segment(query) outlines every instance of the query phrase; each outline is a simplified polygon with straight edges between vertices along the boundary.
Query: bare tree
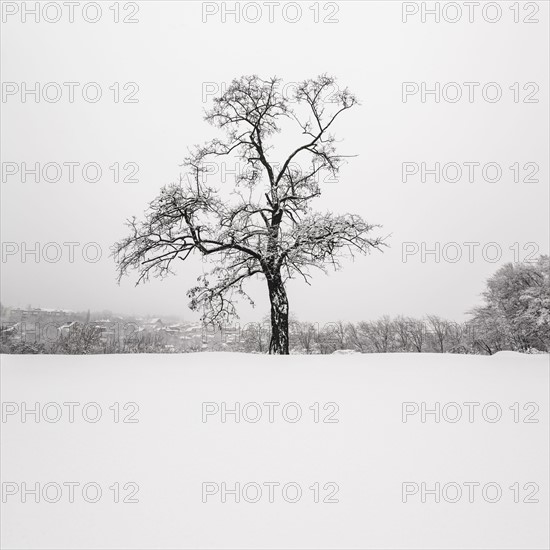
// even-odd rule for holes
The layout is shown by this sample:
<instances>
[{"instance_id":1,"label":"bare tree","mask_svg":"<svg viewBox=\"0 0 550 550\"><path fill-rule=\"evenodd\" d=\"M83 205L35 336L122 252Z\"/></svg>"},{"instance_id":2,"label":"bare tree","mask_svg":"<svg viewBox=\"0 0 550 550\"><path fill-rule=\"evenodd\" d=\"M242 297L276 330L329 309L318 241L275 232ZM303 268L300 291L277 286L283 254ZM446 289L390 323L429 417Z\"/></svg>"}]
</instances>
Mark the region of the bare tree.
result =
<instances>
[{"instance_id":1,"label":"bare tree","mask_svg":"<svg viewBox=\"0 0 550 550\"><path fill-rule=\"evenodd\" d=\"M408 330L410 337L410 341L413 347L416 352L421 353L426 339L426 329L424 321L408 318Z\"/></svg>"},{"instance_id":2,"label":"bare tree","mask_svg":"<svg viewBox=\"0 0 550 550\"><path fill-rule=\"evenodd\" d=\"M372 322L367 322L363 321L358 324L358 331L368 343L371 350L377 353L384 353L391 352L393 349L394 329L393 324L389 316L384 316L381 318Z\"/></svg>"},{"instance_id":3,"label":"bare tree","mask_svg":"<svg viewBox=\"0 0 550 550\"><path fill-rule=\"evenodd\" d=\"M369 352L367 340L364 334L360 331L359 326L352 323L349 323L347 328L349 341L353 349L362 353Z\"/></svg>"},{"instance_id":4,"label":"bare tree","mask_svg":"<svg viewBox=\"0 0 550 550\"><path fill-rule=\"evenodd\" d=\"M435 349L441 353L445 353L445 345L448 339L450 326L448 321L439 317L435 315L428 315L427 319L433 339Z\"/></svg>"},{"instance_id":5,"label":"bare tree","mask_svg":"<svg viewBox=\"0 0 550 550\"><path fill-rule=\"evenodd\" d=\"M346 157L336 151L337 139L332 131L336 118L358 104L356 98L347 88L331 95L331 101L324 101L328 93L335 89L335 78L322 76L302 82L289 97L279 91L280 79L263 80L257 76L245 76L234 81L206 114L207 121L226 133L224 139L215 139L194 149L184 162L190 178L164 187L157 198L151 203L143 221L129 220L130 235L115 244L112 250L118 265L119 279L132 268L140 272L137 284L148 279L151 274L162 277L172 272L172 263L177 259L184 260L195 251L205 257L216 256L217 262L210 273L199 277L199 285L189 290L190 308L203 311L203 321L221 323L236 315L235 298L241 296L250 300L242 284L252 276L265 277L270 301L271 337L269 353L289 354L288 318L289 308L285 282L299 275L309 284L310 268L326 269L327 264L338 269L340 257L381 248L382 238L368 236L375 227L356 215L313 212L310 202L321 195L320 173L337 174ZM235 187L227 198L220 191L206 183L212 161L235 156L248 168L237 175ZM281 131L283 122L286 128L293 123L300 140L279 164L272 157L274 135ZM289 138L286 143L296 143L296 135Z\"/></svg>"},{"instance_id":6,"label":"bare tree","mask_svg":"<svg viewBox=\"0 0 550 550\"><path fill-rule=\"evenodd\" d=\"M315 348L319 329L318 325L310 322L305 322L293 321L291 324L291 329L290 333L291 341L294 339L299 350L306 354L311 354Z\"/></svg>"},{"instance_id":7,"label":"bare tree","mask_svg":"<svg viewBox=\"0 0 550 550\"><path fill-rule=\"evenodd\" d=\"M448 337L449 347L448 351L451 353L468 353L469 339L470 327L465 323L457 323L450 320L448 328Z\"/></svg>"},{"instance_id":8,"label":"bare tree","mask_svg":"<svg viewBox=\"0 0 550 550\"><path fill-rule=\"evenodd\" d=\"M316 343L318 346L320 354L326 355L327 354L331 354L337 349L332 328L330 324L320 327L320 328L316 338Z\"/></svg>"},{"instance_id":9,"label":"bare tree","mask_svg":"<svg viewBox=\"0 0 550 550\"><path fill-rule=\"evenodd\" d=\"M347 338L347 328L343 321L338 321L336 322L331 322L324 325L322 331L325 335L326 342L331 341L334 350L341 350L346 348Z\"/></svg>"},{"instance_id":10,"label":"bare tree","mask_svg":"<svg viewBox=\"0 0 550 550\"><path fill-rule=\"evenodd\" d=\"M166 353L167 351L165 335L155 332L138 332L124 339L123 346L124 353ZM107 348L106 353L113 353L114 351L112 342Z\"/></svg>"},{"instance_id":11,"label":"bare tree","mask_svg":"<svg viewBox=\"0 0 550 550\"><path fill-rule=\"evenodd\" d=\"M268 350L271 334L270 325L264 320L260 323L248 323L243 329L241 337L241 345L245 352L253 352L264 353Z\"/></svg>"},{"instance_id":12,"label":"bare tree","mask_svg":"<svg viewBox=\"0 0 550 550\"><path fill-rule=\"evenodd\" d=\"M96 326L92 325L75 322L66 333L60 333L58 337L52 345L50 352L56 354L64 354L68 355L73 354L80 355L98 353L100 345L100 339L101 333Z\"/></svg>"},{"instance_id":13,"label":"bare tree","mask_svg":"<svg viewBox=\"0 0 550 550\"><path fill-rule=\"evenodd\" d=\"M471 335L472 345L473 349L485 354L492 355L497 352L508 348L507 344L508 340L506 327L500 318L489 313L486 308L478 308L474 310L476 317L468 323Z\"/></svg>"},{"instance_id":14,"label":"bare tree","mask_svg":"<svg viewBox=\"0 0 550 550\"><path fill-rule=\"evenodd\" d=\"M380 352L387 353L393 351L395 341L394 324L389 316L383 316L374 323L373 324L374 329L372 333Z\"/></svg>"},{"instance_id":15,"label":"bare tree","mask_svg":"<svg viewBox=\"0 0 550 550\"><path fill-rule=\"evenodd\" d=\"M406 352L410 351L411 343L411 336L409 326L410 323L409 320L399 315L393 322L394 328L396 335L398 349L401 351Z\"/></svg>"}]
</instances>

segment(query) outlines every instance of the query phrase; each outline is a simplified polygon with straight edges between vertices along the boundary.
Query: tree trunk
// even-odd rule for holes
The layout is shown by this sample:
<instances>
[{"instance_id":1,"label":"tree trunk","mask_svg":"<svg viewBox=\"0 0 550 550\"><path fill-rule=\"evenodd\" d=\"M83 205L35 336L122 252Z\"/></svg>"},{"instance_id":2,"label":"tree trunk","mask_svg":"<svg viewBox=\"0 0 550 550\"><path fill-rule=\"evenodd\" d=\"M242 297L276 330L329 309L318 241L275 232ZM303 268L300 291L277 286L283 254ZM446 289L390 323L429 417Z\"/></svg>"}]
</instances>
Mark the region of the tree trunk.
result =
<instances>
[{"instance_id":1,"label":"tree trunk","mask_svg":"<svg viewBox=\"0 0 550 550\"><path fill-rule=\"evenodd\" d=\"M289 309L287 295L280 273L270 273L266 275L268 285L271 308L271 337L269 349L269 354L276 354L289 355L289 328L288 323Z\"/></svg>"}]
</instances>

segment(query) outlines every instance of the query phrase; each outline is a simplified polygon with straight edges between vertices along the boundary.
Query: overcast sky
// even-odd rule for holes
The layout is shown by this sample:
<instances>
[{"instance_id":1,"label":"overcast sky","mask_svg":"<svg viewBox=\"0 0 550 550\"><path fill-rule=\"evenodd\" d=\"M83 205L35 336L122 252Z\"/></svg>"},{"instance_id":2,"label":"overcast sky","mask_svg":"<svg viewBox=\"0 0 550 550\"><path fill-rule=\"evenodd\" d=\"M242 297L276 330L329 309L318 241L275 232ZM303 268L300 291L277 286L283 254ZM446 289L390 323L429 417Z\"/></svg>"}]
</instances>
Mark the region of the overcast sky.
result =
<instances>
[{"instance_id":1,"label":"overcast sky","mask_svg":"<svg viewBox=\"0 0 550 550\"><path fill-rule=\"evenodd\" d=\"M117 286L115 266L107 248L125 234L124 220L135 214L138 218L163 185L178 180L188 147L221 135L203 120L203 93L243 75L277 76L290 83L325 73L335 76L342 87L349 86L363 104L340 117L335 128L343 152L358 155L343 168L338 182L328 182L316 209L361 214L368 222L382 224L390 249L343 263L343 269L328 276L318 271L309 287L300 279L289 284L290 309L297 318L319 321L372 319L385 314L423 315L432 312L459 321L479 300L486 279L503 263L531 254L549 253L548 2L539 2L538 24L514 23L514 13L504 1L501 20L490 24L477 12L474 22L421 22L419 13L402 22L402 2L319 2L320 22L314 22L313 2L301 2L302 13L296 22L284 21L280 7L275 7L273 24L263 3L260 22L221 20L221 9L202 22L201 2L140 2L135 24L116 24L106 2L98 23L85 22L78 7L71 24L66 11L57 23L21 21L21 14L8 15L2 27L1 58L4 93L15 90L5 85L12 81L18 87L13 95L3 95L1 107L3 180L1 185L2 277L2 304L163 315L174 314L189 320L199 318L188 309L186 292L204 268L198 257L179 266L177 276L135 288L133 275ZM403 103L402 82L428 83L475 82L473 103L468 101L468 88L462 85L463 98L454 103L413 94ZM454 162L464 166L462 179L454 183L413 175L402 182L402 162L436 164ZM79 162L72 184L66 167L58 183L8 173L22 163ZM60 101L20 101L22 83L78 82L72 104L65 85ZM258 305L254 310L242 305L242 320L257 320L269 312L265 282L256 280L248 286ZM460 243L463 257L455 263L420 254L422 241L429 248L451 242ZM63 253L58 262L35 261L31 253L22 261L21 248L58 242ZM112 166L119 162L122 177L129 175L128 161L138 164L137 182L114 182ZM96 183L83 181L81 165L91 162L100 164L103 177ZM103 93L95 104L82 99L83 84L97 81ZM482 87L493 81L503 90L501 99L492 103L483 99ZM85 243L99 243L103 255L95 264L82 258ZM481 166L493 162L503 170L499 182L484 181ZM117 82L121 100L135 90L128 82L138 83L137 103L114 102ZM466 162L481 163L469 183ZM519 178L537 180L514 182L513 163L519 163ZM413 253L403 262L403 243L419 243L408 248ZM76 242L72 263L65 242ZM467 242L478 243L469 262ZM457 88L449 85L444 92L453 100ZM456 247L446 247L447 258L455 257ZM496 172L494 164L485 171L490 180ZM485 88L490 99L497 90L495 86ZM96 250L90 245L85 249L92 260ZM500 247L501 260L490 262ZM287 20L297 13L287 7ZM50 246L48 253L55 258L56 248ZM523 103L530 96L539 103ZM97 87L86 88L91 97ZM244 13L250 20L257 12Z\"/></svg>"}]
</instances>

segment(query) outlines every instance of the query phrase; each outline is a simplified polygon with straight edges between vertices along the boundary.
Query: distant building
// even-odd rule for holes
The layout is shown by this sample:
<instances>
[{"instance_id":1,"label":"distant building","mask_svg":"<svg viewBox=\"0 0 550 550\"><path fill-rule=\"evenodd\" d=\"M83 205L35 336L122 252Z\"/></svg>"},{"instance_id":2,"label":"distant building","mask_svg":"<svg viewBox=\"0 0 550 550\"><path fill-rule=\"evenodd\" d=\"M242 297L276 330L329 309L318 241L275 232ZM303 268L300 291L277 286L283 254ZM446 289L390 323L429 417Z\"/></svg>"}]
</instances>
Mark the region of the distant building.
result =
<instances>
[{"instance_id":1,"label":"distant building","mask_svg":"<svg viewBox=\"0 0 550 550\"><path fill-rule=\"evenodd\" d=\"M163 328L165 326L163 322L160 318L151 318L153 319L149 319L144 323L146 328L150 330L159 330Z\"/></svg>"},{"instance_id":2,"label":"distant building","mask_svg":"<svg viewBox=\"0 0 550 550\"><path fill-rule=\"evenodd\" d=\"M60 334L66 336L70 333L70 331L75 329L79 324L78 322L74 321L63 325L58 328Z\"/></svg>"},{"instance_id":3,"label":"distant building","mask_svg":"<svg viewBox=\"0 0 550 550\"><path fill-rule=\"evenodd\" d=\"M70 310L47 308L11 308L10 313L10 320L17 321L50 321L63 319L67 320L74 316L74 312Z\"/></svg>"}]
</instances>

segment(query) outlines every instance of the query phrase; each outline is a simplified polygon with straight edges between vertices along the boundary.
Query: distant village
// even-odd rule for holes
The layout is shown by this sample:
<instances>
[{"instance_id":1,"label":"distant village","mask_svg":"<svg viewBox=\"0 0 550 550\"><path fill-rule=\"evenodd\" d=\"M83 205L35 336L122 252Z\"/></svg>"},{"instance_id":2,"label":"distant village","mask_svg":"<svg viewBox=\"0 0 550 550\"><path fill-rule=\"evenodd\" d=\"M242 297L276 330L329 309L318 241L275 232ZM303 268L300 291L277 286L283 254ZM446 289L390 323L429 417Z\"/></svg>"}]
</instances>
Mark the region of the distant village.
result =
<instances>
[{"instance_id":1,"label":"distant village","mask_svg":"<svg viewBox=\"0 0 550 550\"><path fill-rule=\"evenodd\" d=\"M22 308L2 307L0 323L3 351L10 353L58 353L85 353L150 352L163 353L207 351L238 347L241 332L237 326L222 330L204 326L201 322L185 322L173 317L162 318L156 317L137 317L116 315L110 312L75 312L70 310L32 307Z\"/></svg>"}]
</instances>

